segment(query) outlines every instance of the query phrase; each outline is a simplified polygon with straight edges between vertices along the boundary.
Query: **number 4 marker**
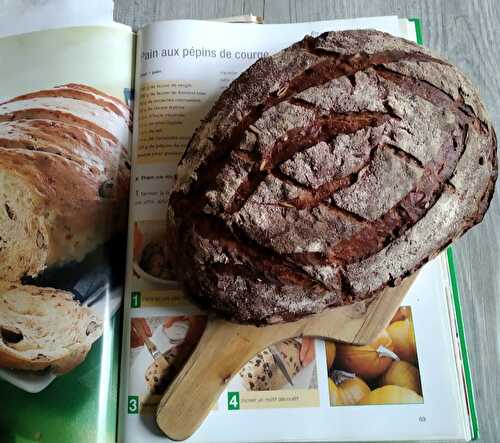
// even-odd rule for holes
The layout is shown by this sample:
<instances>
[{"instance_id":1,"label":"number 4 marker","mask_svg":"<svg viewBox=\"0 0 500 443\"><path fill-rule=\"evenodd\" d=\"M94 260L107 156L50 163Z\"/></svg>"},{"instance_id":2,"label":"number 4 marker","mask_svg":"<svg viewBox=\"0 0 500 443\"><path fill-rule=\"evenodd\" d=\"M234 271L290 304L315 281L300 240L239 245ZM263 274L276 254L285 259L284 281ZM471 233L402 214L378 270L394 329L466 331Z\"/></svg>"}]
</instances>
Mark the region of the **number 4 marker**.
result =
<instances>
[{"instance_id":1,"label":"number 4 marker","mask_svg":"<svg viewBox=\"0 0 500 443\"><path fill-rule=\"evenodd\" d=\"M239 392L228 392L228 410L239 410L240 408L240 397Z\"/></svg>"}]
</instances>

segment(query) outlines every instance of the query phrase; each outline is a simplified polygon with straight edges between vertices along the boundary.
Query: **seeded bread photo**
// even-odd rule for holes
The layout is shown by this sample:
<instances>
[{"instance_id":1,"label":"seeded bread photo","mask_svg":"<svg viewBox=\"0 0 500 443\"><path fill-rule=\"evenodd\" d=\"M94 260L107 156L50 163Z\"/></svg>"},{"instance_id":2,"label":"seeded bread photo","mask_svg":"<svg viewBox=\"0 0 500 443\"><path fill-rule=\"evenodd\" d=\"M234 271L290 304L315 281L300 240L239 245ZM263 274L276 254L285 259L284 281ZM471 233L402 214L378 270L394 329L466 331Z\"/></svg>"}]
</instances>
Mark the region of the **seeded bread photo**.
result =
<instances>
[{"instance_id":1,"label":"seeded bread photo","mask_svg":"<svg viewBox=\"0 0 500 443\"><path fill-rule=\"evenodd\" d=\"M430 51L403 39L373 30L327 32L316 38L309 37L270 57L262 58L236 79L220 97L193 136L179 164L167 216L169 250L176 274L194 302L234 322L261 324L289 321L333 307L369 298L389 286L396 286L483 218L492 197L497 174L496 135L476 89L460 70Z\"/></svg>"},{"instance_id":2,"label":"seeded bread photo","mask_svg":"<svg viewBox=\"0 0 500 443\"><path fill-rule=\"evenodd\" d=\"M69 84L22 95L0 103L0 279L17 282L24 276L35 276L48 267L81 260L90 252L126 226L129 181L128 142L131 132L131 111L120 100L85 85Z\"/></svg>"},{"instance_id":3,"label":"seeded bread photo","mask_svg":"<svg viewBox=\"0 0 500 443\"><path fill-rule=\"evenodd\" d=\"M102 335L102 321L88 308L74 301L71 293L59 290L12 283L0 282L0 367L4 368L39 371L50 368L51 372L63 374L70 371L82 362L90 351L92 344Z\"/></svg>"},{"instance_id":4,"label":"seeded bread photo","mask_svg":"<svg viewBox=\"0 0 500 443\"><path fill-rule=\"evenodd\" d=\"M145 379L146 383L151 394L156 394L158 395L163 394L175 375L177 370L175 365L175 361L178 357L179 351L176 346L163 354L164 359L154 360L146 370Z\"/></svg>"},{"instance_id":5,"label":"seeded bread photo","mask_svg":"<svg viewBox=\"0 0 500 443\"><path fill-rule=\"evenodd\" d=\"M240 370L239 374L242 380L244 386L247 390L256 391L278 390L288 383L285 376L276 364L270 350L266 348L254 357ZM292 378L299 373L302 368L302 364L300 360L300 352L301 344L298 339L288 339L275 345L275 346L281 357L289 374Z\"/></svg>"}]
</instances>

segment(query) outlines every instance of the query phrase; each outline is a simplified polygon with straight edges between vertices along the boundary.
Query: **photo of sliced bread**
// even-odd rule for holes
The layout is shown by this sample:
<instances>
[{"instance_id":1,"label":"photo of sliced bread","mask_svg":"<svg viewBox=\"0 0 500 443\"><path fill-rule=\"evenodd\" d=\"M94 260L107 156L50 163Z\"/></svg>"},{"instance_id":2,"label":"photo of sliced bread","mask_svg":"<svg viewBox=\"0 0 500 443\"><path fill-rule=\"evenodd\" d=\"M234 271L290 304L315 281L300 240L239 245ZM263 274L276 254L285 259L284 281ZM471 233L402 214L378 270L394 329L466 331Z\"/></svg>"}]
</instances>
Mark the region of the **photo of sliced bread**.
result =
<instances>
[{"instance_id":1,"label":"photo of sliced bread","mask_svg":"<svg viewBox=\"0 0 500 443\"><path fill-rule=\"evenodd\" d=\"M175 375L178 368L176 368L175 361L179 355L179 349L175 347L170 349L163 354L164 358L155 360L149 366L145 374L145 380L151 394L155 394L159 395L163 394Z\"/></svg>"},{"instance_id":2,"label":"photo of sliced bread","mask_svg":"<svg viewBox=\"0 0 500 443\"><path fill-rule=\"evenodd\" d=\"M246 389L250 391L258 391L279 390L289 382L276 364L270 350L266 348L254 357L240 370L239 374ZM297 375L302 368L302 364L300 360L300 354L301 342L297 339L288 339L274 345L282 358L286 368L291 377Z\"/></svg>"},{"instance_id":3,"label":"photo of sliced bread","mask_svg":"<svg viewBox=\"0 0 500 443\"><path fill-rule=\"evenodd\" d=\"M24 276L36 276L45 268L73 261L80 261L91 251L125 228L126 224L130 170L128 145L131 133L131 110L118 99L84 85L69 84L50 89L29 93L0 103L0 280L17 281Z\"/></svg>"},{"instance_id":4,"label":"photo of sliced bread","mask_svg":"<svg viewBox=\"0 0 500 443\"><path fill-rule=\"evenodd\" d=\"M74 301L71 293L61 290L4 282L0 282L0 367L7 368L37 371L49 369L54 373L62 374L70 371L83 362L93 343L102 335L102 321L88 308Z\"/></svg>"}]
</instances>

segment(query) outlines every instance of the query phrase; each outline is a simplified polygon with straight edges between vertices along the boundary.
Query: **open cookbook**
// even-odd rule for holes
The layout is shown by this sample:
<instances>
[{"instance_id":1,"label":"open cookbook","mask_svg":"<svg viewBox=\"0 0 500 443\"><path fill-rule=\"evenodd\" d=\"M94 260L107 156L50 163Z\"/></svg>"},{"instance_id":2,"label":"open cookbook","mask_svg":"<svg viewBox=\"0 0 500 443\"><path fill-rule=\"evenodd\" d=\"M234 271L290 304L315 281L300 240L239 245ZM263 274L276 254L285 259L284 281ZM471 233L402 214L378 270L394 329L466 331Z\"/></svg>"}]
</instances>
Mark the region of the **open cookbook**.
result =
<instances>
[{"instance_id":1,"label":"open cookbook","mask_svg":"<svg viewBox=\"0 0 500 443\"><path fill-rule=\"evenodd\" d=\"M259 24L255 17L239 17L234 22L181 20L154 23L135 33L123 26L99 24L48 29L0 38L0 399L0 443L114 442L133 443L168 441L156 425L155 412L161 397L198 342L206 323L207 315L188 301L175 278L165 252L166 206L177 165L192 134L223 90L251 64L307 36L335 30L376 29L423 44L418 20L393 16L277 25ZM202 442L470 440L479 437L452 252L450 248L424 266L392 321L374 343L360 347L312 338L291 338L259 352L233 377L199 430L186 441Z\"/></svg>"}]
</instances>

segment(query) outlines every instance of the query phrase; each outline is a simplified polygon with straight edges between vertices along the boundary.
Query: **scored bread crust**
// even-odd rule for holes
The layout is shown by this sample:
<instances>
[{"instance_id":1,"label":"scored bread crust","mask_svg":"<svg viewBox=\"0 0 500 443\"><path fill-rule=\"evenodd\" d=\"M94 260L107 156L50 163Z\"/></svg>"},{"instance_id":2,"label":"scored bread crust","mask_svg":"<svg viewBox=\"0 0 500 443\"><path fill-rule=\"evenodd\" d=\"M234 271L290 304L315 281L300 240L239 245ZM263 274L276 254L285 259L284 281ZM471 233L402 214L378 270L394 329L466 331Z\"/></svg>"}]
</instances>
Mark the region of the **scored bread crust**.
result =
<instances>
[{"instance_id":1,"label":"scored bread crust","mask_svg":"<svg viewBox=\"0 0 500 443\"><path fill-rule=\"evenodd\" d=\"M257 61L227 88L194 134L178 167L175 186L170 196L167 217L169 249L176 274L195 302L234 321L259 324L287 321L373 296L388 286L397 285L483 218L491 200L497 175L496 136L477 91L457 68L412 42L372 30L327 32L316 38L308 37L275 55Z\"/></svg>"},{"instance_id":2,"label":"scored bread crust","mask_svg":"<svg viewBox=\"0 0 500 443\"><path fill-rule=\"evenodd\" d=\"M102 335L102 321L88 308L74 301L71 293L60 290L4 282L0 282L0 367L12 369L32 370L37 371L49 368L55 373L67 373L84 360L92 345Z\"/></svg>"},{"instance_id":3,"label":"scored bread crust","mask_svg":"<svg viewBox=\"0 0 500 443\"><path fill-rule=\"evenodd\" d=\"M131 113L128 107L119 100L85 85L69 84L50 89L28 93L0 103L0 279L16 281L26 275L35 276L45 268L74 260L78 261L117 232L124 229L126 224L130 170L128 146L131 132Z\"/></svg>"}]
</instances>

